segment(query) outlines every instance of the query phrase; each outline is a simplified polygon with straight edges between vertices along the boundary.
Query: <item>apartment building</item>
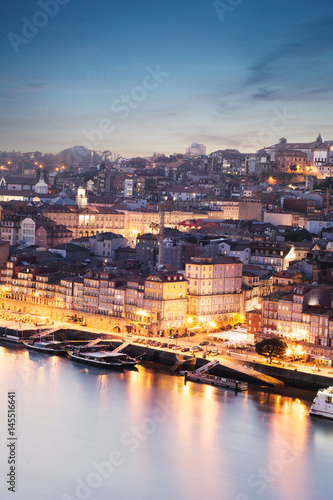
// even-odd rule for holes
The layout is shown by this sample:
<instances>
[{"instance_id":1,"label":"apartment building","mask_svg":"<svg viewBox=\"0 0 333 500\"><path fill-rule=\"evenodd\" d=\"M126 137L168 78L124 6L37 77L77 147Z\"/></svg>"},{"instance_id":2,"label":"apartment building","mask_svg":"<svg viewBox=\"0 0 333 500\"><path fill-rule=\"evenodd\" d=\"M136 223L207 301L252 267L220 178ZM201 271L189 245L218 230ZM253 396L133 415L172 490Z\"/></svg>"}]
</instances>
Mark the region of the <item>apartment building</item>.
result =
<instances>
[{"instance_id":1,"label":"apartment building","mask_svg":"<svg viewBox=\"0 0 333 500\"><path fill-rule=\"evenodd\" d=\"M151 324L154 324L158 330L181 330L185 328L186 324L186 308L187 304L186 291L186 280L182 274L161 272L150 276L145 280L144 295L144 310L151 319Z\"/></svg>"},{"instance_id":2,"label":"apartment building","mask_svg":"<svg viewBox=\"0 0 333 500\"><path fill-rule=\"evenodd\" d=\"M329 346L333 346L333 311L331 308L331 301L332 287L325 285L297 285L290 292L280 291L274 292L263 299L262 318L262 329L263 333L272 334L283 336L297 340L303 340L315 344Z\"/></svg>"},{"instance_id":3,"label":"apartment building","mask_svg":"<svg viewBox=\"0 0 333 500\"><path fill-rule=\"evenodd\" d=\"M296 260L296 255L293 246L288 246L281 243L263 242L252 242L250 245L251 250L250 263L255 265L262 266L263 268L275 273L286 270L289 266L290 261Z\"/></svg>"},{"instance_id":4,"label":"apartment building","mask_svg":"<svg viewBox=\"0 0 333 500\"><path fill-rule=\"evenodd\" d=\"M188 314L196 316L206 322L218 320L219 321L231 321L236 314L240 314L241 310L242 270L243 264L237 259L230 257L220 256L222 257L202 258L193 258L185 265L185 275L188 282L187 288L188 306Z\"/></svg>"},{"instance_id":5,"label":"apartment building","mask_svg":"<svg viewBox=\"0 0 333 500\"><path fill-rule=\"evenodd\" d=\"M21 215L8 214L2 213L0 224L1 238L2 241L8 241L10 245L15 245L20 243L20 237L21 221L24 217Z\"/></svg>"}]
</instances>

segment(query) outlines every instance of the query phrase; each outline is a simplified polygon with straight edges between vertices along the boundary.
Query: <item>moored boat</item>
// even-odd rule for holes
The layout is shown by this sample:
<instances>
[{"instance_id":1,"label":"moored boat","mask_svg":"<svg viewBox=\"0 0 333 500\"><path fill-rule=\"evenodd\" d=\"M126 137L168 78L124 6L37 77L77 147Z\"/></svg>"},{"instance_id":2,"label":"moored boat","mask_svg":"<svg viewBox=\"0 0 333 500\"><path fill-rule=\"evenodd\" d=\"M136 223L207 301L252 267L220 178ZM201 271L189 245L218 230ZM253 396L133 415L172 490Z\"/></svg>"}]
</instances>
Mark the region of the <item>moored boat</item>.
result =
<instances>
[{"instance_id":1,"label":"moored boat","mask_svg":"<svg viewBox=\"0 0 333 500\"><path fill-rule=\"evenodd\" d=\"M39 340L35 338L31 338L28 340L23 340L23 344L29 349L34 350L40 352L56 355L65 355L65 345L63 342L52 340Z\"/></svg>"},{"instance_id":2,"label":"moored boat","mask_svg":"<svg viewBox=\"0 0 333 500\"><path fill-rule=\"evenodd\" d=\"M316 416L324 418L333 419L333 386L327 387L329 388L319 389L313 401L313 403L310 409L310 416Z\"/></svg>"},{"instance_id":3,"label":"moored boat","mask_svg":"<svg viewBox=\"0 0 333 500\"><path fill-rule=\"evenodd\" d=\"M22 345L23 341L24 340L28 340L31 335L36 333L36 330L26 329L22 328L22 329L9 328L5 327L0 327L0 341L7 342L13 344Z\"/></svg>"},{"instance_id":4,"label":"moored boat","mask_svg":"<svg viewBox=\"0 0 333 500\"><path fill-rule=\"evenodd\" d=\"M246 382L225 378L207 373L185 372L185 384L187 380L201 383L205 383L214 386L228 388L232 389L236 391L244 391L248 390L248 385Z\"/></svg>"},{"instance_id":5,"label":"moored boat","mask_svg":"<svg viewBox=\"0 0 333 500\"><path fill-rule=\"evenodd\" d=\"M141 358L133 358L124 353L120 352L100 350L94 351L96 350L85 351L78 348L73 348L66 351L69 357L74 360L85 364L108 369L128 369L133 368L140 362Z\"/></svg>"}]
</instances>

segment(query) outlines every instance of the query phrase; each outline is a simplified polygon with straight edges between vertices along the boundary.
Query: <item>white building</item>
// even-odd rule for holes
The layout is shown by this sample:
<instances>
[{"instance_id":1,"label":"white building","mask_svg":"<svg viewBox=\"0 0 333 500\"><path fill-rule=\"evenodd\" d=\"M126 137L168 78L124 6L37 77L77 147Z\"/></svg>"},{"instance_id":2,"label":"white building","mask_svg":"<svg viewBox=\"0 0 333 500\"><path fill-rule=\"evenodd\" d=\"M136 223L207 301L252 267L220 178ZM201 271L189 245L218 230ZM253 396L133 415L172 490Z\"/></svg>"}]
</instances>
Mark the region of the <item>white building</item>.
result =
<instances>
[{"instance_id":1,"label":"white building","mask_svg":"<svg viewBox=\"0 0 333 500\"><path fill-rule=\"evenodd\" d=\"M81 186L77 188L76 203L79 208L83 208L87 207L88 201L86 190L84 187Z\"/></svg>"},{"instance_id":2,"label":"white building","mask_svg":"<svg viewBox=\"0 0 333 500\"><path fill-rule=\"evenodd\" d=\"M101 257L105 257L105 259L110 261L115 259L115 251L119 248L123 248L128 246L128 240L120 234L116 234L111 232L106 232L104 233L97 233L96 235L89 238L89 249L97 256Z\"/></svg>"},{"instance_id":3,"label":"white building","mask_svg":"<svg viewBox=\"0 0 333 500\"><path fill-rule=\"evenodd\" d=\"M187 155L196 156L206 155L206 146L202 145L204 144L199 144L195 142L193 142L189 148L186 148L186 153Z\"/></svg>"},{"instance_id":4,"label":"white building","mask_svg":"<svg viewBox=\"0 0 333 500\"><path fill-rule=\"evenodd\" d=\"M37 182L37 177L30 178L22 176L23 177L5 176L0 177L0 187L7 190L12 191L30 191L34 190L34 187Z\"/></svg>"},{"instance_id":5,"label":"white building","mask_svg":"<svg viewBox=\"0 0 333 500\"><path fill-rule=\"evenodd\" d=\"M48 186L43 177L43 174L40 179L37 184L36 184L34 189L35 189L36 194L48 194Z\"/></svg>"},{"instance_id":6,"label":"white building","mask_svg":"<svg viewBox=\"0 0 333 500\"><path fill-rule=\"evenodd\" d=\"M264 211L264 222L272 224L276 226L281 225L288 226L292 226L296 225L294 218L294 214L291 212L286 212L282 211L278 212L274 212Z\"/></svg>"},{"instance_id":7,"label":"white building","mask_svg":"<svg viewBox=\"0 0 333 500\"><path fill-rule=\"evenodd\" d=\"M126 178L124 181L124 197L127 197L132 198L134 193L135 181L135 179L133 178Z\"/></svg>"},{"instance_id":8,"label":"white building","mask_svg":"<svg viewBox=\"0 0 333 500\"><path fill-rule=\"evenodd\" d=\"M36 225L35 221L31 218L30 217L26 217L21 221L20 228L20 243L24 243L28 246L33 245L35 245L36 241Z\"/></svg>"},{"instance_id":9,"label":"white building","mask_svg":"<svg viewBox=\"0 0 333 500\"><path fill-rule=\"evenodd\" d=\"M322 229L325 228L329 228L333 227L333 219L326 219L321 218L323 219L316 219L308 220L306 223L306 228L310 233L319 234Z\"/></svg>"},{"instance_id":10,"label":"white building","mask_svg":"<svg viewBox=\"0 0 333 500\"><path fill-rule=\"evenodd\" d=\"M162 191L163 195L171 197L173 201L193 201L201 199L207 197L209 190L205 189L207 188L176 185L168 186Z\"/></svg>"},{"instance_id":11,"label":"white building","mask_svg":"<svg viewBox=\"0 0 333 500\"><path fill-rule=\"evenodd\" d=\"M233 242L226 240L218 245L220 254L228 256L237 258L245 265L249 264L251 253L250 245L249 244Z\"/></svg>"}]
</instances>

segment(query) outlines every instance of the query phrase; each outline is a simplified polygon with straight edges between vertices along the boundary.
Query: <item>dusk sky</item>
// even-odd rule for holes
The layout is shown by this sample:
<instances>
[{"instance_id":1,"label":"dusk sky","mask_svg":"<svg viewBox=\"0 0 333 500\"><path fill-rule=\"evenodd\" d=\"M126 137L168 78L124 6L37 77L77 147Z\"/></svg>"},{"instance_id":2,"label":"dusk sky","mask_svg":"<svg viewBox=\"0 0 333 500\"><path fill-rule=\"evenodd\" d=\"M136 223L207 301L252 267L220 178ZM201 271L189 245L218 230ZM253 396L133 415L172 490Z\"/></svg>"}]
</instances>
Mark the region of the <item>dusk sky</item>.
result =
<instances>
[{"instance_id":1,"label":"dusk sky","mask_svg":"<svg viewBox=\"0 0 333 500\"><path fill-rule=\"evenodd\" d=\"M181 0L177 2L117 0L50 0L53 18L42 9L43 1L14 0L3 5L0 22L2 71L0 78L0 150L38 151L57 153L66 147L81 145L97 150L107 149L127 157L151 155L155 152L183 152L194 141L207 145L207 154L217 149L236 148L243 152L249 152L276 143L281 136L290 142L315 140L320 131L324 140L333 140L332 122L333 72L333 4L328 0L317 3L306 1L227 0L219 2L200 0ZM26 20L40 26L28 25Z\"/></svg>"}]
</instances>

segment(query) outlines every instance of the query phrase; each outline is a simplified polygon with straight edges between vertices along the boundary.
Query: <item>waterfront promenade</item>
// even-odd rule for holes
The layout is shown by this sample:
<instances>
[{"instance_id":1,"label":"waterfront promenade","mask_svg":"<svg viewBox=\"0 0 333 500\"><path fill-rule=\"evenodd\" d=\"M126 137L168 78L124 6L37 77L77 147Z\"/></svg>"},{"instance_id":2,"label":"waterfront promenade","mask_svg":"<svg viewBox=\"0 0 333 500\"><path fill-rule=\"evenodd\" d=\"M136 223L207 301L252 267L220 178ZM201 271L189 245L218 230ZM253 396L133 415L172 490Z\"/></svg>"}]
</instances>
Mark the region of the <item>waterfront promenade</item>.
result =
<instances>
[{"instance_id":1,"label":"waterfront promenade","mask_svg":"<svg viewBox=\"0 0 333 500\"><path fill-rule=\"evenodd\" d=\"M256 385L277 386L295 386L313 390L333 384L333 376L332 369L316 368L305 363L298 363L276 362L271 365L263 358L257 355L253 349L243 350L231 350L224 346L222 341L201 347L202 350L194 353L197 359L196 363L198 368L213 359L219 360L219 366L212 369L212 374L245 381ZM205 334L199 334L194 337L176 339L160 338L150 338L106 331L102 331L98 328L87 328L82 326L59 322L58 324L52 324L52 328L67 329L81 331L85 338L91 334L107 336L117 344L125 341L130 343L127 349L130 356L136 356L144 354L144 359L160 364L166 364L171 367L178 364L176 356L178 353L190 355L193 347L201 343L206 336ZM12 321L1 321L0 326L11 328L19 325ZM31 325L23 324L21 329L31 329ZM50 325L40 327L41 331L49 329ZM210 354L211 349L218 349L218 353ZM158 341L164 345L149 345ZM182 348L187 348L186 352L182 352Z\"/></svg>"}]
</instances>

